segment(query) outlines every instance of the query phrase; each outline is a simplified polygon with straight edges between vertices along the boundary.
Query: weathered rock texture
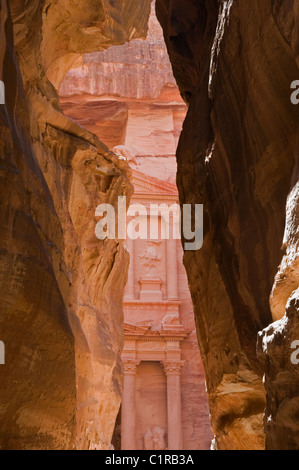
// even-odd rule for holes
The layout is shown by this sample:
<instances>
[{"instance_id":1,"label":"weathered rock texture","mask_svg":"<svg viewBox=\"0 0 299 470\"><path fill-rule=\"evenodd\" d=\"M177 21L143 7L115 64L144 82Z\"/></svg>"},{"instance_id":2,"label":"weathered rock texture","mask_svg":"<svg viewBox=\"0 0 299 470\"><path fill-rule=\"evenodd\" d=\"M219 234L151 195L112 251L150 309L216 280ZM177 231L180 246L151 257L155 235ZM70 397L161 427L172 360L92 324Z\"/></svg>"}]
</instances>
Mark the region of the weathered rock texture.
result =
<instances>
[{"instance_id":1,"label":"weathered rock texture","mask_svg":"<svg viewBox=\"0 0 299 470\"><path fill-rule=\"evenodd\" d=\"M181 203L204 203L205 234L203 250L184 254L197 320L199 342L205 365L213 425L218 449L248 449L265 448L262 421L265 403L262 376L266 370L267 405L266 412L267 448L298 448L298 370L290 361L290 346L292 339L298 336L298 301L294 296L288 301L298 283L298 173L293 173L298 149L296 141L298 134L298 109L290 101L290 85L298 76L298 1L255 0L248 2L233 0L211 0L201 1L157 0L157 13L163 29L175 76L189 108L178 150L178 184ZM283 317L287 301L287 313L283 324L275 324L263 336L273 335L266 353L266 367L256 359L256 340L258 332L272 323L269 299L277 267L280 262L285 219L286 199L291 190L287 208L287 223L284 246L286 253L273 289L271 302L274 319Z\"/></svg>"},{"instance_id":2,"label":"weathered rock texture","mask_svg":"<svg viewBox=\"0 0 299 470\"><path fill-rule=\"evenodd\" d=\"M267 449L298 450L299 446L298 420L299 416L299 290L299 269L298 265L299 253L298 247L299 243L299 176L298 165L299 149L297 145L296 155L297 159L292 180L292 189L287 199L286 222L283 244L284 255L272 289L270 300L273 317L276 321L259 334L258 347L258 352L265 369L265 385L267 392L267 405L264 419L264 423L267 436Z\"/></svg>"},{"instance_id":3,"label":"weathered rock texture","mask_svg":"<svg viewBox=\"0 0 299 470\"><path fill-rule=\"evenodd\" d=\"M112 46L108 50L83 56L83 65L77 64L68 72L60 87L61 104L65 114L95 134L110 148L125 146L127 155L133 158L138 170L155 177L175 182L176 168L175 154L184 119L186 114L186 106L175 83L161 28L155 14L155 3L153 1L148 33L146 40L136 39L122 46Z\"/></svg>"},{"instance_id":4,"label":"weathered rock texture","mask_svg":"<svg viewBox=\"0 0 299 470\"><path fill-rule=\"evenodd\" d=\"M151 15L149 21L149 27L146 39L135 39L121 46L113 46L104 51L90 54L85 54L80 62L75 63L73 67L67 74L60 87L60 95L64 96L88 93L95 96L100 94L141 100L158 98L166 83L176 85L173 75L161 28L157 20L153 1Z\"/></svg>"},{"instance_id":5,"label":"weathered rock texture","mask_svg":"<svg viewBox=\"0 0 299 470\"><path fill-rule=\"evenodd\" d=\"M1 247L0 252L1 305L0 336L6 347L6 365L0 368L0 449L104 449L109 448L121 397L121 371L120 354L123 340L122 323L122 295L127 276L128 257L121 241L98 241L95 236L95 208L102 202L116 204L118 195L132 195L129 167L102 144L96 136L83 129L62 114L56 91L50 81L57 87L71 64L84 53L105 48L113 44L121 44L135 37L146 37L151 0L120 0L44 1L36 0L25 2L1 0L0 78L6 84L6 105L0 108Z\"/></svg>"}]
</instances>

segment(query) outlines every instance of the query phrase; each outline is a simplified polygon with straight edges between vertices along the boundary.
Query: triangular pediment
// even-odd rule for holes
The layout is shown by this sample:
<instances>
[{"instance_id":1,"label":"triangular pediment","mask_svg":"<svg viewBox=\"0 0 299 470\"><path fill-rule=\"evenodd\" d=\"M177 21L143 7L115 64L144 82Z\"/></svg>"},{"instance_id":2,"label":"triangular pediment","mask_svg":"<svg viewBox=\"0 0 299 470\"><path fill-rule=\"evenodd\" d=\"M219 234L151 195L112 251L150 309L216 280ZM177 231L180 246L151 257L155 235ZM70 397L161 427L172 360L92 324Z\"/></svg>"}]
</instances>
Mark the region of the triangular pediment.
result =
<instances>
[{"instance_id":1,"label":"triangular pediment","mask_svg":"<svg viewBox=\"0 0 299 470\"><path fill-rule=\"evenodd\" d=\"M124 329L125 335L144 335L150 330L150 326L138 326L131 324L125 323L124 325Z\"/></svg>"}]
</instances>

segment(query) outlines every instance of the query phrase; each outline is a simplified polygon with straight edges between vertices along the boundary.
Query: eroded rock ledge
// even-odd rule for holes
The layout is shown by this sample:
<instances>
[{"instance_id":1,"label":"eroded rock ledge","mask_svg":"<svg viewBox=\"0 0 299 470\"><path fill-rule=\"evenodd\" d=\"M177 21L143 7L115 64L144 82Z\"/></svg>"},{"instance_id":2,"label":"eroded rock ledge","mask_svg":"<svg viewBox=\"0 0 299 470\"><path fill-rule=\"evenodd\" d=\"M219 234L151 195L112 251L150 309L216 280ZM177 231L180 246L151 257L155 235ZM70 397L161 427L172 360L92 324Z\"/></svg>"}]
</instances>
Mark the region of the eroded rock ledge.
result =
<instances>
[{"instance_id":1,"label":"eroded rock ledge","mask_svg":"<svg viewBox=\"0 0 299 470\"><path fill-rule=\"evenodd\" d=\"M298 302L293 292L298 286L298 173L294 170L298 151L298 108L290 102L290 84L298 78L299 0L254 0L250 2L231 0L182 1L176 0L157 0L157 14L162 26L176 79L189 108L178 150L178 184L181 203L204 203L205 213L205 236L203 250L184 254L195 309L200 347L205 364L213 425L218 449L264 449L264 434L262 420L266 398L261 377L266 373L265 383L267 392L266 423L267 448L298 448L298 424L298 368L290 363L290 345L293 337L299 339L298 322ZM281 318L287 310L283 324L275 324L263 333L264 345L261 354L267 360L258 362L256 354L256 335L272 322L269 299L277 269L282 256L281 247L285 228L284 258L272 292L271 303L274 319ZM287 200L287 221L285 226Z\"/></svg>"},{"instance_id":2,"label":"eroded rock ledge","mask_svg":"<svg viewBox=\"0 0 299 470\"><path fill-rule=\"evenodd\" d=\"M122 295L127 273L128 257L122 242L114 241L99 242L95 236L95 210L98 204L105 202L116 204L118 195L131 196L130 170L92 134L81 128L62 114L54 85L58 86L68 68L84 53L106 48L113 44L121 44L135 37L146 37L151 0L121 0L114 2L97 0L67 1L34 0L27 2L1 0L0 78L6 84L6 105L0 107L1 249L0 253L1 307L1 339L6 345L6 366L1 368L0 449L109 449L121 397L122 382L120 356L123 341L122 322Z\"/></svg>"}]
</instances>

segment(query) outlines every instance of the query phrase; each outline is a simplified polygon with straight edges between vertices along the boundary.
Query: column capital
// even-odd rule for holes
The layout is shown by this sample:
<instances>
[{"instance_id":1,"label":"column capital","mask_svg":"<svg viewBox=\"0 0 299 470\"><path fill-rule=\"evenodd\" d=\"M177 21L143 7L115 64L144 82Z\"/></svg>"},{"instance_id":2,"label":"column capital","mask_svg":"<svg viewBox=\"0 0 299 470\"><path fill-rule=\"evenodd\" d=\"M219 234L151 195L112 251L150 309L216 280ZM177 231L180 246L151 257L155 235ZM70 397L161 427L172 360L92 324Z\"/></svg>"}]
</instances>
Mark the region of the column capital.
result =
<instances>
[{"instance_id":1,"label":"column capital","mask_svg":"<svg viewBox=\"0 0 299 470\"><path fill-rule=\"evenodd\" d=\"M122 364L123 366L123 370L126 375L135 375L136 373L137 366L138 366L140 362L135 360L123 360Z\"/></svg>"},{"instance_id":2,"label":"column capital","mask_svg":"<svg viewBox=\"0 0 299 470\"><path fill-rule=\"evenodd\" d=\"M181 374L181 371L185 361L166 361L164 362L163 363L163 367L165 372L167 376L177 376Z\"/></svg>"}]
</instances>

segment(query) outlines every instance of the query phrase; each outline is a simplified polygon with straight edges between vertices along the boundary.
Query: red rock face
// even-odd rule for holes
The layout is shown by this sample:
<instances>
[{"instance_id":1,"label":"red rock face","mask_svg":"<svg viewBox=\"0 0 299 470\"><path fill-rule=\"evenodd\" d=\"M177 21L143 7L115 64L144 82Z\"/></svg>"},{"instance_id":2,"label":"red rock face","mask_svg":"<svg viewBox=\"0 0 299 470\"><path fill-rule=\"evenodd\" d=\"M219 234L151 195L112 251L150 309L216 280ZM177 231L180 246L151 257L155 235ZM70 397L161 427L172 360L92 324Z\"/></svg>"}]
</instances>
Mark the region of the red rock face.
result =
<instances>
[{"instance_id":1,"label":"red rock face","mask_svg":"<svg viewBox=\"0 0 299 470\"><path fill-rule=\"evenodd\" d=\"M68 72L60 88L60 95L73 95L87 93L93 95L107 95L125 98L151 99L158 98L167 83L176 85L173 75L161 28L157 20L152 7L152 13L149 21L147 39L134 39L123 46L113 46L101 52L84 55L83 59Z\"/></svg>"},{"instance_id":2,"label":"red rock face","mask_svg":"<svg viewBox=\"0 0 299 470\"><path fill-rule=\"evenodd\" d=\"M213 426L219 449L263 448L262 418L264 402L261 378L266 369L267 406L265 419L268 448L299 448L295 433L299 429L289 417L298 407L298 370L290 364L290 347L294 334L285 325L273 324L273 346L262 351L267 357L266 368L256 360L256 339L258 332L272 322L269 300L275 274L281 258L281 247L285 222L285 206L290 187L292 192L287 204L286 254L273 291L271 303L275 317L284 315L287 299L298 286L296 259L297 255L297 190L298 173L293 172L298 149L296 141L298 136L298 109L290 102L290 85L298 74L298 1L235 2L231 1L186 2L157 0L157 11L164 33L175 75L182 93L190 106L178 150L178 184L181 203L203 203L205 208L205 236L203 250L184 254L195 311L201 351L204 358L211 408ZM297 331L295 319L299 314L294 296L287 305L287 315ZM283 378L285 372L290 379L287 385ZM285 331L285 343L280 342Z\"/></svg>"},{"instance_id":3,"label":"red rock face","mask_svg":"<svg viewBox=\"0 0 299 470\"><path fill-rule=\"evenodd\" d=\"M186 107L181 98L173 76L161 28L157 20L152 6L152 13L149 24L149 31L146 40L134 40L123 46L116 46L100 53L83 55L82 64L70 70L61 85L60 90L61 101L64 112L78 123L96 134L110 148L121 145L126 147L136 162L138 169L152 176L174 182L176 169L175 154L179 137L186 112Z\"/></svg>"}]
</instances>

